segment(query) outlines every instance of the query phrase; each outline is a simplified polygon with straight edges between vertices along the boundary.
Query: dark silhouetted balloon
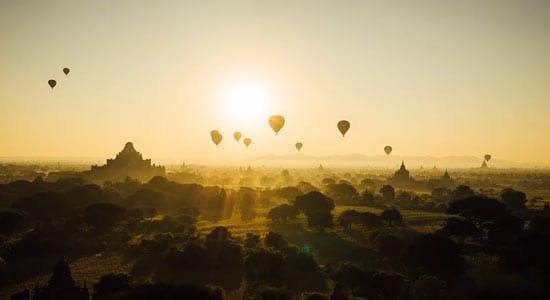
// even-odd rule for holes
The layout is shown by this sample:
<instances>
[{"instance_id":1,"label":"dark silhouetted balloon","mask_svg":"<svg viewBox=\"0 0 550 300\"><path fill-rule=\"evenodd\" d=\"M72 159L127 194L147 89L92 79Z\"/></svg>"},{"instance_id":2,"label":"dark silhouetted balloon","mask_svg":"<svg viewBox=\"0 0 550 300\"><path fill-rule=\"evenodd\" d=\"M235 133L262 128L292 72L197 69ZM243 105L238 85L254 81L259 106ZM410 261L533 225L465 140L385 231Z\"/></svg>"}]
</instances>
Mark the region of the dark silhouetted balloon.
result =
<instances>
[{"instance_id":1,"label":"dark silhouetted balloon","mask_svg":"<svg viewBox=\"0 0 550 300\"><path fill-rule=\"evenodd\" d=\"M299 151L302 149L303 145L301 142L297 142L295 145L295 148Z\"/></svg>"},{"instance_id":2,"label":"dark silhouetted balloon","mask_svg":"<svg viewBox=\"0 0 550 300\"><path fill-rule=\"evenodd\" d=\"M64 68L63 69L63 73L66 75L68 75L70 71L70 69L66 67Z\"/></svg>"},{"instance_id":3,"label":"dark silhouetted balloon","mask_svg":"<svg viewBox=\"0 0 550 300\"><path fill-rule=\"evenodd\" d=\"M247 148L248 146L249 148L250 143L251 145L252 140L249 138L245 138L244 137L243 142Z\"/></svg>"},{"instance_id":4,"label":"dark silhouetted balloon","mask_svg":"<svg viewBox=\"0 0 550 300\"><path fill-rule=\"evenodd\" d=\"M343 138L349 129L350 127L350 122L346 120L342 120L337 123L337 126L339 130L342 134Z\"/></svg>"},{"instance_id":5,"label":"dark silhouetted balloon","mask_svg":"<svg viewBox=\"0 0 550 300\"><path fill-rule=\"evenodd\" d=\"M217 130L213 130L210 132L211 138L213 142L216 146L220 144L223 138L222 134Z\"/></svg>"},{"instance_id":6,"label":"dark silhouetted balloon","mask_svg":"<svg viewBox=\"0 0 550 300\"><path fill-rule=\"evenodd\" d=\"M51 79L49 80L48 81L48 85L53 89L56 85L57 84L56 80Z\"/></svg>"},{"instance_id":7,"label":"dark silhouetted balloon","mask_svg":"<svg viewBox=\"0 0 550 300\"><path fill-rule=\"evenodd\" d=\"M283 127L285 123L285 120L283 116L279 115L272 115L269 119L269 124L270 126L276 134L277 136L278 134L278 133Z\"/></svg>"},{"instance_id":8,"label":"dark silhouetted balloon","mask_svg":"<svg viewBox=\"0 0 550 300\"><path fill-rule=\"evenodd\" d=\"M491 156L490 154L485 154L484 158L488 163L490 161L492 157Z\"/></svg>"},{"instance_id":9,"label":"dark silhouetted balloon","mask_svg":"<svg viewBox=\"0 0 550 300\"><path fill-rule=\"evenodd\" d=\"M233 135L234 138L237 142L241 139L242 135L241 133L237 131L238 132L234 132Z\"/></svg>"},{"instance_id":10,"label":"dark silhouetted balloon","mask_svg":"<svg viewBox=\"0 0 550 300\"><path fill-rule=\"evenodd\" d=\"M388 145L384 147L384 151L388 156L392 151L392 147Z\"/></svg>"}]
</instances>

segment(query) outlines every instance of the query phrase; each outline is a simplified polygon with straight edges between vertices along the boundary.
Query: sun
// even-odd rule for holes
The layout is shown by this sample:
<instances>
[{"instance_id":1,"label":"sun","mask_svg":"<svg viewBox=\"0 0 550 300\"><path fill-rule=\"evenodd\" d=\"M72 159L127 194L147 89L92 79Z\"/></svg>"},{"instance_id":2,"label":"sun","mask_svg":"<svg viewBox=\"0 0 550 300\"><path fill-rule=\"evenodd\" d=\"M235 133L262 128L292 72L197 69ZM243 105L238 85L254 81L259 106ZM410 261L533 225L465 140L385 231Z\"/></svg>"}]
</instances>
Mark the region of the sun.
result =
<instances>
[{"instance_id":1,"label":"sun","mask_svg":"<svg viewBox=\"0 0 550 300\"><path fill-rule=\"evenodd\" d=\"M240 121L250 121L259 119L265 116L267 112L269 97L267 90L262 84L255 82L248 81L246 82L241 82L235 83L227 87L223 93L222 97L229 115L234 118Z\"/></svg>"}]
</instances>

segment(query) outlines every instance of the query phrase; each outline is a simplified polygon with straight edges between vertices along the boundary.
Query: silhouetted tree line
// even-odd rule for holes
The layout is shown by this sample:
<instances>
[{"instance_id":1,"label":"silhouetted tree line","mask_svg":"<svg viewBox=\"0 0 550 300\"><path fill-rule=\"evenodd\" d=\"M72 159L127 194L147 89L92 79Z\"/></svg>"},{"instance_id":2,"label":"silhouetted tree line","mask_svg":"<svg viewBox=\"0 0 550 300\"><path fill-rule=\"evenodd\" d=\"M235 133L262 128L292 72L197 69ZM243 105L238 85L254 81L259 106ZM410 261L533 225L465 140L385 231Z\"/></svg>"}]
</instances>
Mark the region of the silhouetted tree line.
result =
<instances>
[{"instance_id":1,"label":"silhouetted tree line","mask_svg":"<svg viewBox=\"0 0 550 300\"><path fill-rule=\"evenodd\" d=\"M220 299L240 292L247 299L460 299L548 299L550 282L550 207L531 209L525 193L509 188L488 195L477 193L467 185L459 185L453 188L436 187L428 194L417 195L412 191L395 189L392 185L363 180L359 185L350 173L345 180L325 178L320 189L305 181L272 189L243 187L235 190L195 184L180 184L158 176L144 184L128 178L123 182L108 182L101 186L80 179L18 181L0 186L0 190L9 203L8 209L0 211L1 257L0 287L23 281L34 275L53 272L48 284L40 283L33 289L16 293L11 299ZM133 264L129 274L105 274L93 287L73 281L68 261L97 253L120 253ZM244 237L234 236L227 227L214 226L208 234L200 236L196 227L198 221L218 222L231 217L235 210L244 223L258 218L260 208L267 208L270 228L289 228L300 232L298 236L286 236L274 231L261 235L249 233ZM407 215L410 210L435 212L446 218L439 229L429 233L415 232ZM319 254L334 251L339 259L326 261ZM278 176L289 182L295 180L289 171L283 171ZM331 249L331 242L350 249ZM487 282L490 277L505 279L498 282ZM302 230L300 220L313 230ZM336 206L355 206L345 210ZM360 194L356 188L366 188Z\"/></svg>"}]
</instances>

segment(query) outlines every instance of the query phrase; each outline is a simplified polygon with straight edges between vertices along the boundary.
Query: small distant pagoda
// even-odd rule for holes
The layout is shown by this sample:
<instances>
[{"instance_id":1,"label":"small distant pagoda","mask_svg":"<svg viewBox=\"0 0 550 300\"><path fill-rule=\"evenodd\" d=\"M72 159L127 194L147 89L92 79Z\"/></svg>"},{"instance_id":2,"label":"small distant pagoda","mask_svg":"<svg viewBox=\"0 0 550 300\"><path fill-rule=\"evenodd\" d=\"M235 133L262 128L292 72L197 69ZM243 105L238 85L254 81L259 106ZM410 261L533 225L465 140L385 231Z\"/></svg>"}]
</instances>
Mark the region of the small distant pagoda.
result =
<instances>
[{"instance_id":1,"label":"small distant pagoda","mask_svg":"<svg viewBox=\"0 0 550 300\"><path fill-rule=\"evenodd\" d=\"M488 166L485 160L482 162L482 163L480 168L483 169L488 169Z\"/></svg>"},{"instance_id":2,"label":"small distant pagoda","mask_svg":"<svg viewBox=\"0 0 550 300\"><path fill-rule=\"evenodd\" d=\"M447 170L445 170L445 172L443 176L441 178L439 182L440 186L443 187L449 188L454 186L454 181L450 176Z\"/></svg>"},{"instance_id":3,"label":"small distant pagoda","mask_svg":"<svg viewBox=\"0 0 550 300\"><path fill-rule=\"evenodd\" d=\"M71 271L68 263L62 258L56 263L51 277L47 286L42 287L37 283L33 291L33 300L89 300L89 293L85 284L81 287L77 285L71 275Z\"/></svg>"},{"instance_id":4,"label":"small distant pagoda","mask_svg":"<svg viewBox=\"0 0 550 300\"><path fill-rule=\"evenodd\" d=\"M413 179L410 175L409 171L405 168L404 162L403 160L399 170L397 170L394 174L389 180L391 183L399 185L405 185L410 183L414 180Z\"/></svg>"},{"instance_id":5,"label":"small distant pagoda","mask_svg":"<svg viewBox=\"0 0 550 300\"><path fill-rule=\"evenodd\" d=\"M143 159L142 154L135 149L133 143L127 142L122 151L118 153L114 159L107 159L105 165L101 166L93 165L88 174L90 179L98 181L121 181L128 177L140 180L141 181L147 181L156 176L165 176L166 172L164 166L158 166L154 164L151 164L151 159Z\"/></svg>"}]
</instances>

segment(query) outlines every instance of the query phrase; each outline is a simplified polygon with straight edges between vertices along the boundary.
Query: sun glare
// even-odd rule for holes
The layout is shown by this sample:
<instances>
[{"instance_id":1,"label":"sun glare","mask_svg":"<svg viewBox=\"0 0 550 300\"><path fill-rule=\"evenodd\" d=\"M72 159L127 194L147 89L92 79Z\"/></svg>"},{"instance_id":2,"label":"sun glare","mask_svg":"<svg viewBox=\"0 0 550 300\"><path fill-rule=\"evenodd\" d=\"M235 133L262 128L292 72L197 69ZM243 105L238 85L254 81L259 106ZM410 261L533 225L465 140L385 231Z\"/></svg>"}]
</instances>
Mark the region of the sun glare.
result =
<instances>
[{"instance_id":1,"label":"sun glare","mask_svg":"<svg viewBox=\"0 0 550 300\"><path fill-rule=\"evenodd\" d=\"M224 91L223 100L226 106L226 109L229 114L240 121L246 121L255 120L265 116L267 112L268 98L268 94L265 88L260 84L253 82L239 82L241 83L234 84L230 86Z\"/></svg>"}]
</instances>

